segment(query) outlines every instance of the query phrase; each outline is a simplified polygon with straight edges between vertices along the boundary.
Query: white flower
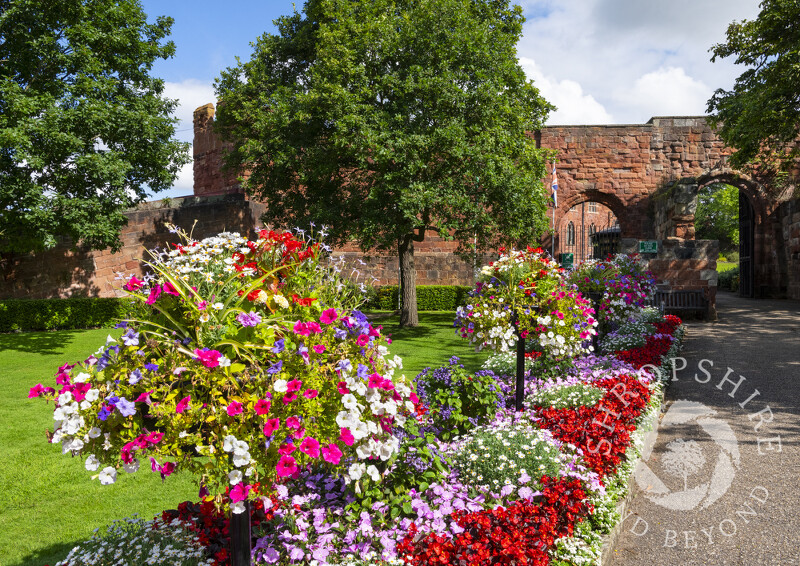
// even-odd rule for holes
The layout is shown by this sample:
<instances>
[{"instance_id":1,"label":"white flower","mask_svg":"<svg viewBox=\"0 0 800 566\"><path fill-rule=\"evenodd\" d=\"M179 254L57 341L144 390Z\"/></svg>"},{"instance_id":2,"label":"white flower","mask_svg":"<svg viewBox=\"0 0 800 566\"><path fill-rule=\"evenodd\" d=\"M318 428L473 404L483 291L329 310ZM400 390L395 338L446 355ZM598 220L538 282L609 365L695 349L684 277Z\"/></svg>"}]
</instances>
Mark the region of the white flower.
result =
<instances>
[{"instance_id":1,"label":"white flower","mask_svg":"<svg viewBox=\"0 0 800 566\"><path fill-rule=\"evenodd\" d=\"M123 463L123 468L126 473L134 473L139 470L140 463L138 459L135 458L134 457L130 463Z\"/></svg>"},{"instance_id":2,"label":"white flower","mask_svg":"<svg viewBox=\"0 0 800 566\"><path fill-rule=\"evenodd\" d=\"M72 400L72 396L71 392L66 392L58 396L58 404L62 406L69 404Z\"/></svg>"},{"instance_id":3,"label":"white flower","mask_svg":"<svg viewBox=\"0 0 800 566\"><path fill-rule=\"evenodd\" d=\"M96 471L99 467L100 462L99 461L94 454L90 454L87 458L85 462L85 468L89 471Z\"/></svg>"},{"instance_id":4,"label":"white flower","mask_svg":"<svg viewBox=\"0 0 800 566\"><path fill-rule=\"evenodd\" d=\"M89 437L93 439L99 437L101 433L101 429L97 427L91 427L93 428L89 430L88 435Z\"/></svg>"},{"instance_id":5,"label":"white flower","mask_svg":"<svg viewBox=\"0 0 800 566\"><path fill-rule=\"evenodd\" d=\"M289 308L289 302L283 295L277 294L273 296L274 302L279 306L284 309Z\"/></svg>"},{"instance_id":6,"label":"white flower","mask_svg":"<svg viewBox=\"0 0 800 566\"><path fill-rule=\"evenodd\" d=\"M84 372L81 372L72 380L76 383L83 383L89 380L91 376L90 374Z\"/></svg>"},{"instance_id":7,"label":"white flower","mask_svg":"<svg viewBox=\"0 0 800 566\"><path fill-rule=\"evenodd\" d=\"M350 466L348 470L348 474L351 480L355 481L361 478L367 467L362 463L355 463Z\"/></svg>"},{"instance_id":8,"label":"white flower","mask_svg":"<svg viewBox=\"0 0 800 566\"><path fill-rule=\"evenodd\" d=\"M117 341L110 335L108 335L106 341L106 346L107 346L112 343L116 343Z\"/></svg>"},{"instance_id":9,"label":"white flower","mask_svg":"<svg viewBox=\"0 0 800 566\"><path fill-rule=\"evenodd\" d=\"M288 383L286 380L282 379L277 379L273 384L273 390L279 393L284 393L287 391Z\"/></svg>"},{"instance_id":10,"label":"white flower","mask_svg":"<svg viewBox=\"0 0 800 566\"><path fill-rule=\"evenodd\" d=\"M206 323L210 320L210 316L208 313L204 312L204 313L200 315L199 319L201 323Z\"/></svg>"},{"instance_id":11,"label":"white flower","mask_svg":"<svg viewBox=\"0 0 800 566\"><path fill-rule=\"evenodd\" d=\"M366 468L366 473L370 476L373 481L378 482L379 482L381 477L379 471L376 466L372 465L371 465Z\"/></svg>"},{"instance_id":12,"label":"white flower","mask_svg":"<svg viewBox=\"0 0 800 566\"><path fill-rule=\"evenodd\" d=\"M230 506L232 514L240 514L244 512L245 510L245 505L244 501L238 501L234 503Z\"/></svg>"},{"instance_id":13,"label":"white flower","mask_svg":"<svg viewBox=\"0 0 800 566\"><path fill-rule=\"evenodd\" d=\"M357 446L356 451L358 458L363 460L369 458L372 453L370 445L368 443L364 443Z\"/></svg>"},{"instance_id":14,"label":"white flower","mask_svg":"<svg viewBox=\"0 0 800 566\"><path fill-rule=\"evenodd\" d=\"M234 486L238 484L242 481L243 475L240 470L233 470L228 474L229 480L231 485Z\"/></svg>"},{"instance_id":15,"label":"white flower","mask_svg":"<svg viewBox=\"0 0 800 566\"><path fill-rule=\"evenodd\" d=\"M86 392L85 399L90 402L94 402L94 401L98 400L100 392L99 389L91 389Z\"/></svg>"},{"instance_id":16,"label":"white flower","mask_svg":"<svg viewBox=\"0 0 800 566\"><path fill-rule=\"evenodd\" d=\"M224 308L224 304L220 302L219 302L212 304L212 308L216 310L221 310Z\"/></svg>"},{"instance_id":17,"label":"white flower","mask_svg":"<svg viewBox=\"0 0 800 566\"><path fill-rule=\"evenodd\" d=\"M109 466L105 468L100 472L98 477L102 485L109 485L115 483L117 475L117 472L115 468Z\"/></svg>"},{"instance_id":18,"label":"white flower","mask_svg":"<svg viewBox=\"0 0 800 566\"><path fill-rule=\"evenodd\" d=\"M230 367L231 363L230 359L223 355L219 358L218 363L219 361L219 367Z\"/></svg>"},{"instance_id":19,"label":"white flower","mask_svg":"<svg viewBox=\"0 0 800 566\"><path fill-rule=\"evenodd\" d=\"M341 400L343 405L348 409L352 409L356 408L358 404L357 400L354 395L348 393L343 396Z\"/></svg>"},{"instance_id":20,"label":"white flower","mask_svg":"<svg viewBox=\"0 0 800 566\"><path fill-rule=\"evenodd\" d=\"M234 435L229 435L224 438L223 443L223 450L226 452L232 452L234 449L234 443L238 441Z\"/></svg>"}]
</instances>

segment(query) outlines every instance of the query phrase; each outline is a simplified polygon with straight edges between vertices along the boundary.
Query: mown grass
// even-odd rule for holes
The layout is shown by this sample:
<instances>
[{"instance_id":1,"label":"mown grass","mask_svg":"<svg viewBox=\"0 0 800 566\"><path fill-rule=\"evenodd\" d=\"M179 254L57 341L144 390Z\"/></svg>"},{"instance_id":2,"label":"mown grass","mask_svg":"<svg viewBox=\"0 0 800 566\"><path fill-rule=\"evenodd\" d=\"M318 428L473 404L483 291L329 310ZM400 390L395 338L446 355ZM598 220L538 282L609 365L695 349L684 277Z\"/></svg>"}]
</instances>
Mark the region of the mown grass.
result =
<instances>
[{"instance_id":1,"label":"mown grass","mask_svg":"<svg viewBox=\"0 0 800 566\"><path fill-rule=\"evenodd\" d=\"M120 473L116 484L104 486L90 479L92 474L84 469L84 459L62 456L60 448L46 443L45 432L52 429L52 406L38 399L27 399L28 390L38 383L53 385L55 369L64 363L82 360L104 343L109 330L92 330L24 333L0 335L0 523L0 566L51 566L63 558L75 544L90 537L95 528L103 528L115 520L137 514L148 519L184 500L197 498L197 489L192 476L171 476L164 485L157 474L150 473L145 462L139 473L131 475ZM372 313L373 324L383 326L383 332L392 338L390 352L403 358L405 375L411 379L426 367L436 367L446 364L451 356L457 355L468 370L476 371L487 357L487 353L477 353L462 339L456 335L452 325L454 314L450 312L420 313L420 326L412 328L399 328L399 316L388 313ZM116 338L120 331L111 331Z\"/></svg>"},{"instance_id":2,"label":"mown grass","mask_svg":"<svg viewBox=\"0 0 800 566\"><path fill-rule=\"evenodd\" d=\"M738 262L717 262L717 272L721 273L738 267Z\"/></svg>"},{"instance_id":3,"label":"mown grass","mask_svg":"<svg viewBox=\"0 0 800 566\"><path fill-rule=\"evenodd\" d=\"M90 537L94 529L109 524L114 520L138 514L148 519L184 500L196 498L197 489L190 476L173 476L163 485L158 474L151 473L144 462L140 472L132 475L120 473L116 484L101 486L84 467L84 460L63 455L59 447L47 443L44 432L52 429L52 407L39 399L27 399L29 388L39 383L53 386L55 369L64 363L82 360L104 343L109 331L101 329L0 335L0 506L0 566L33 566L52 565L63 558L76 543Z\"/></svg>"}]
</instances>

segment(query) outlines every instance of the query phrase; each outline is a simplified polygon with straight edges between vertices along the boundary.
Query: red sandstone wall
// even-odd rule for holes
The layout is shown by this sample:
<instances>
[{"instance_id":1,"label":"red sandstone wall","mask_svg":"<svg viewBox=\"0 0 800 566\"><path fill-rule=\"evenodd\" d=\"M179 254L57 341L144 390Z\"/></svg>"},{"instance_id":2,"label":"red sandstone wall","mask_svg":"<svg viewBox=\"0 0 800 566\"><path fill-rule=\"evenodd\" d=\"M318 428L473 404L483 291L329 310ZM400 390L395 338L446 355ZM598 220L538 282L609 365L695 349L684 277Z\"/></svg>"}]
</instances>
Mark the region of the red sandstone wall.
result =
<instances>
[{"instance_id":1,"label":"red sandstone wall","mask_svg":"<svg viewBox=\"0 0 800 566\"><path fill-rule=\"evenodd\" d=\"M129 222L120 235L124 247L118 252L113 254L110 249L86 252L69 250L71 243L66 242L47 252L5 257L0 267L0 299L13 298L46 298L80 296L110 297L119 294L116 290L122 283L114 278L120 272L126 275L133 273L141 275L140 259L145 257L145 250L164 246L169 242L177 242L177 237L169 232L163 223L168 222L190 231L195 221L193 236L203 238L226 230L249 234L259 223L258 219L263 210L263 205L245 200L240 196L173 199L169 208L163 207L163 201L148 203L126 214Z\"/></svg>"}]
</instances>

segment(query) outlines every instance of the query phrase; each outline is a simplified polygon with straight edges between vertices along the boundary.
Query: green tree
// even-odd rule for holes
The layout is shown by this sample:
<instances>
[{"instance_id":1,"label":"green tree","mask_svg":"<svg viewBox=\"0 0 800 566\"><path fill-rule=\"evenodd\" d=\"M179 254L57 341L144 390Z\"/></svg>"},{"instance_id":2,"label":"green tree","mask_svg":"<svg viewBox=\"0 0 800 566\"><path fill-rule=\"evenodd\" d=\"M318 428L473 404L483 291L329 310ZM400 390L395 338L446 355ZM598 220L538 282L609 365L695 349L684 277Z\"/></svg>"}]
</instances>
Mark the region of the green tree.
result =
<instances>
[{"instance_id":1,"label":"green tree","mask_svg":"<svg viewBox=\"0 0 800 566\"><path fill-rule=\"evenodd\" d=\"M248 191L268 204L264 222L282 225L312 222L330 225L334 244L355 238L364 250L396 250L399 256L402 293L401 325L417 325L414 247L431 230L456 239L463 254L476 253L504 242L531 241L546 228L545 155L531 136L552 108L523 73L515 54L524 19L518 6L510 7L507 0L308 0L302 12L277 19L278 34L265 34L256 41L251 59L223 72L216 85L220 103L216 127L232 145L227 165L250 173L244 182Z\"/></svg>"},{"instance_id":2,"label":"green tree","mask_svg":"<svg viewBox=\"0 0 800 566\"><path fill-rule=\"evenodd\" d=\"M718 89L708 103L708 112L712 113L711 123L718 127L718 133L727 144L738 149L730 160L733 165L739 167L754 163L763 169L776 172L790 169L800 153L797 141L800 130L800 24L800 3L796 0L765 0L760 3L761 11L755 20L730 23L727 32L727 41L712 48L713 56L711 60L735 56L735 63L749 67L737 79L732 90Z\"/></svg>"},{"instance_id":3,"label":"green tree","mask_svg":"<svg viewBox=\"0 0 800 566\"><path fill-rule=\"evenodd\" d=\"M168 36L173 20L162 17L149 25L138 0L0 0L0 251L25 252L53 247L61 235L70 237L74 244L99 249L120 246L119 233L126 220L123 211L146 198L148 188L155 192L171 187L181 166L189 161L188 145L173 139L176 121L172 115L177 103L163 96L164 82L148 75L155 59L172 57L175 44L161 41Z\"/></svg>"},{"instance_id":4,"label":"green tree","mask_svg":"<svg viewBox=\"0 0 800 566\"><path fill-rule=\"evenodd\" d=\"M723 184L715 184L704 188L699 192L695 217L696 238L701 239L719 240L721 250L725 252L735 251L739 243L739 189L734 186Z\"/></svg>"}]
</instances>

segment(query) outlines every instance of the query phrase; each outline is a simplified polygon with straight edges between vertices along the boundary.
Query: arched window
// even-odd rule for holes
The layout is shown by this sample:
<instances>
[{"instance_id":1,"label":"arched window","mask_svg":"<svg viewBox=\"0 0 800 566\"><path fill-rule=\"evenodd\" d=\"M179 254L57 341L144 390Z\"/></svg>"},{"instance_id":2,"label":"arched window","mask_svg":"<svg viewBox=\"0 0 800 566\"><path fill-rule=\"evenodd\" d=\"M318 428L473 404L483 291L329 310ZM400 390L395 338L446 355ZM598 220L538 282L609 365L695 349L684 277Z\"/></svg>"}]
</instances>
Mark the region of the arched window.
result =
<instances>
[{"instance_id":1,"label":"arched window","mask_svg":"<svg viewBox=\"0 0 800 566\"><path fill-rule=\"evenodd\" d=\"M596 231L596 227L594 223L591 223L589 227L589 234L594 234Z\"/></svg>"},{"instance_id":2,"label":"arched window","mask_svg":"<svg viewBox=\"0 0 800 566\"><path fill-rule=\"evenodd\" d=\"M567 228L567 245L571 246L575 246L575 227L574 222L570 221Z\"/></svg>"}]
</instances>

